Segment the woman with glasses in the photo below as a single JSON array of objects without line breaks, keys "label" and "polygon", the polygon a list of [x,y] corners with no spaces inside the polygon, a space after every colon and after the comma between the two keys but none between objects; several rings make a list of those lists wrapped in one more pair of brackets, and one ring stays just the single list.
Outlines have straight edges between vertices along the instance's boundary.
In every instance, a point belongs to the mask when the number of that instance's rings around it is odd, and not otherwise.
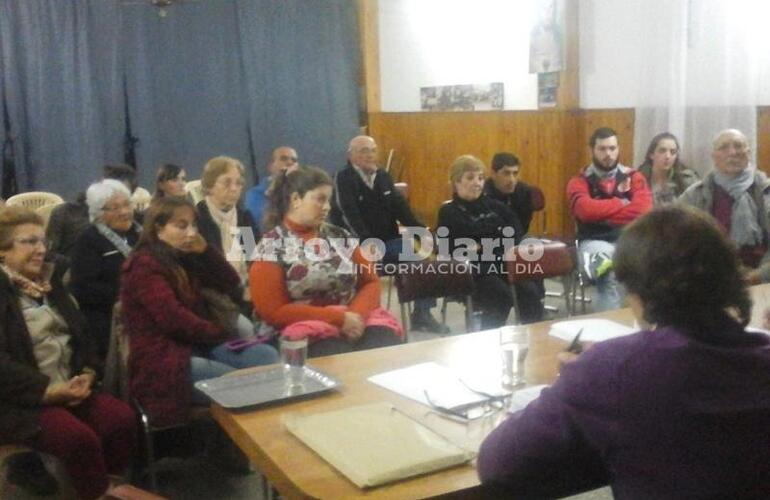
[{"label": "woman with glasses", "polygon": [[[135,443],[135,415],[126,404],[95,389],[99,366],[87,336],[88,330],[75,302],[62,285],[60,269],[55,272],[52,263],[45,262],[46,249],[43,222],[39,215],[23,207],[7,207],[0,211],[0,409],[0,445],[15,444],[28,446],[59,458],[70,477],[79,498],[94,499],[104,494],[109,484],[108,474],[123,474],[130,463]],[[38,463],[36,469],[43,475],[46,471]]]},{"label": "woman with glasses", "polygon": [[[206,163],[201,179],[201,184],[205,197],[197,206],[199,231],[208,244],[221,252],[240,277],[243,292],[241,303],[243,313],[248,317],[252,317],[248,284],[248,266],[250,262],[246,253],[253,249],[244,248],[240,241],[250,241],[247,237],[252,235],[255,242],[259,240],[259,232],[250,213],[238,206],[245,185],[243,164],[235,158],[220,156],[211,159]],[[241,238],[237,230],[251,232],[246,238]]]},{"label": "woman with glasses", "polygon": [[767,432],[770,421],[770,338],[763,332],[746,330],[751,314],[751,301],[740,271],[736,249],[709,215],[690,207],[666,204],[643,216],[624,229],[617,243],[614,262],[617,279],[627,288],[630,307],[641,326],[641,332],[595,344],[563,369],[557,381],[523,410],[512,415],[485,439],[478,457],[478,471],[482,482],[499,486],[503,490],[489,497],[555,498],[565,496],[610,483],[615,498],[770,498],[770,449]]},{"label": "woman with glasses", "polygon": [[111,326],[112,310],[118,295],[121,266],[140,236],[141,228],[134,220],[134,213],[130,198],[130,192],[123,182],[112,179],[106,179],[90,185],[86,193],[86,197],[91,225],[77,238],[72,252],[71,275],[71,288],[88,323],[89,332],[100,360],[105,360],[108,348]]}]

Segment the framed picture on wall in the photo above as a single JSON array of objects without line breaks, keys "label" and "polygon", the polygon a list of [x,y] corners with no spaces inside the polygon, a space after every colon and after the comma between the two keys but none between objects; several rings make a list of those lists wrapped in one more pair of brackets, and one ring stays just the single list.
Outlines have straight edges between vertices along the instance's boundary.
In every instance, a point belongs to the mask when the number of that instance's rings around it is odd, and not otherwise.
[{"label": "framed picture on wall", "polygon": [[471,84],[425,87],[420,88],[421,110],[426,111],[471,111],[502,110],[504,105],[504,88],[502,82],[483,84]]},{"label": "framed picture on wall", "polygon": [[559,83],[559,72],[552,72],[550,73],[542,73],[538,74],[538,108],[551,108],[556,106],[557,102]]}]

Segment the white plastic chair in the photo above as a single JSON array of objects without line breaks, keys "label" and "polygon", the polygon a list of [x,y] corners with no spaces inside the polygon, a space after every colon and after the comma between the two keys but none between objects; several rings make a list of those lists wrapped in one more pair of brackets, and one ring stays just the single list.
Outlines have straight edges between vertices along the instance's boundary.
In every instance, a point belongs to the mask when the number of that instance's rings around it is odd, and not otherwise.
[{"label": "white plastic chair", "polygon": [[22,206],[34,210],[47,205],[56,205],[64,203],[64,199],[60,196],[54,193],[38,191],[31,191],[11,196],[6,202],[6,206]]},{"label": "white plastic chair", "polygon": [[188,181],[185,187],[185,191],[189,194],[192,199],[193,203],[197,205],[201,201],[204,199],[204,195],[200,179]]},{"label": "white plastic chair", "polygon": [[131,201],[135,211],[144,212],[148,207],[151,201],[152,197],[148,190],[141,187],[137,187],[131,197]]}]

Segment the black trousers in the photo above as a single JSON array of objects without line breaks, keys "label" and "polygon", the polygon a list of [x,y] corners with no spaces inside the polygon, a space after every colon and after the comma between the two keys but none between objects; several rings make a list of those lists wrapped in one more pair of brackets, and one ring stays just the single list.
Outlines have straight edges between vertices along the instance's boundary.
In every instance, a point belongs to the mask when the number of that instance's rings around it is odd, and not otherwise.
[{"label": "black trousers", "polygon": [[498,274],[482,274],[474,276],[474,281],[475,289],[472,295],[474,312],[482,312],[481,329],[488,329],[497,328],[505,324],[511,308],[513,305],[513,297],[508,284],[504,277]]},{"label": "black trousers", "polygon": [[329,338],[311,342],[308,348],[308,357],[316,357],[365,350],[401,344],[402,340],[392,329],[382,326],[367,326],[362,336],[357,342],[353,343],[341,337]]},{"label": "black trousers", "polygon": [[521,323],[530,323],[542,321],[544,314],[544,307],[543,300],[545,296],[545,289],[543,280],[531,280],[514,284],[518,305],[518,309],[519,318]]},{"label": "black trousers", "polygon": [[[475,290],[473,294],[474,310],[482,312],[481,328],[490,329],[502,326],[506,323],[510,310],[513,305],[513,296],[504,275],[490,274],[475,276]],[[544,309],[542,300],[544,296],[544,286],[542,280],[533,280],[514,284],[521,323],[530,323],[542,320]]]}]

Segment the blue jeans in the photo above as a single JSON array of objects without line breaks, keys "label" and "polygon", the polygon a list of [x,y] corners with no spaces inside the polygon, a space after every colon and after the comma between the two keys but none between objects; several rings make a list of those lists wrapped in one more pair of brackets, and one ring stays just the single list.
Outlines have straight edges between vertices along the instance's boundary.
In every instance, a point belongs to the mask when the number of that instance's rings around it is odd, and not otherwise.
[{"label": "blue jeans", "polygon": [[[597,291],[596,304],[593,311],[598,312],[622,308],[625,293],[624,288],[617,282],[614,271],[610,271],[600,278],[596,280]],[[611,257],[615,254],[615,244],[601,240],[583,240],[579,242],[578,251],[579,261],[582,269],[582,263],[585,253],[591,254],[604,253]]]},{"label": "blue jeans", "polygon": [[[207,357],[192,356],[190,360],[190,372],[191,384],[201,380],[218,377],[235,370],[268,364],[277,363],[279,358],[276,349],[269,345],[263,344],[252,345],[239,352],[230,351],[223,343],[209,351]],[[196,389],[193,389],[192,402],[197,405],[207,405],[210,401],[204,394]]]},{"label": "blue jeans", "polygon": [[[382,260],[382,264],[397,264],[405,242],[402,237],[396,239],[385,241],[385,254]],[[424,311],[429,312],[431,308],[435,307],[437,303],[436,298],[425,298],[423,299],[418,299],[414,301],[414,312],[416,313]]]}]

